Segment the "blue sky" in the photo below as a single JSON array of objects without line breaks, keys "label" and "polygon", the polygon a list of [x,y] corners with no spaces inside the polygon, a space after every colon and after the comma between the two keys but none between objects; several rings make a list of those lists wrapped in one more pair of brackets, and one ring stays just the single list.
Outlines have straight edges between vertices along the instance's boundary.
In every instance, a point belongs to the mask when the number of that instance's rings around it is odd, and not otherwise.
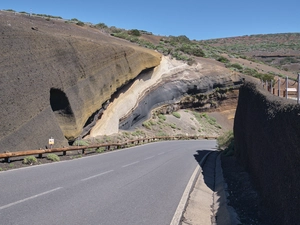
[{"label": "blue sky", "polygon": [[209,0],[205,1],[197,0],[153,0],[149,1],[133,0],[87,0],[83,1],[75,0],[50,0],[46,1],[38,0],[2,0],[0,4],[0,9],[12,9],[19,12],[23,11],[41,14],[48,14],[56,16],[60,16],[66,19],[76,18],[84,22],[90,22],[94,24],[100,23],[104,23],[109,26],[115,26],[120,28],[145,30],[158,35],[174,36],[185,35],[191,39],[199,40],[257,34],[300,32],[300,0],[254,0],[250,1],[230,0],[226,1],[220,0]]}]

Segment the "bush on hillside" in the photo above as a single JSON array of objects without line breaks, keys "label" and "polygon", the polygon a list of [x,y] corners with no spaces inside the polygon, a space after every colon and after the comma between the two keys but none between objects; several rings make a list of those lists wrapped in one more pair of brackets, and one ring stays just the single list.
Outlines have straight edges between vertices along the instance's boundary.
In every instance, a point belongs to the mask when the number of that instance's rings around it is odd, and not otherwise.
[{"label": "bush on hillside", "polygon": [[136,29],[131,29],[133,30],[128,31],[128,34],[135,36],[141,36],[141,35],[140,31]]},{"label": "bush on hillside", "polygon": [[224,63],[229,63],[229,61],[226,57],[222,56],[219,56],[217,59],[217,61]]},{"label": "bush on hillside", "polygon": [[172,115],[177,118],[180,118],[182,116],[177,112],[173,112]]},{"label": "bush on hillside", "polygon": [[108,26],[104,23],[99,23],[94,26],[101,29],[108,28]]},{"label": "bush on hillside", "polygon": [[230,63],[226,64],[227,69],[228,68],[232,68],[238,70],[240,72],[244,71],[243,70],[243,68],[240,64],[236,63],[231,64]]},{"label": "bush on hillside", "polygon": [[217,138],[217,142],[219,150],[220,149],[224,149],[224,154],[230,156],[228,155],[233,155],[234,151],[234,138],[233,131],[229,131],[225,133]]},{"label": "bush on hillside", "polygon": [[75,24],[79,26],[84,26],[85,24],[81,21],[79,21]]}]

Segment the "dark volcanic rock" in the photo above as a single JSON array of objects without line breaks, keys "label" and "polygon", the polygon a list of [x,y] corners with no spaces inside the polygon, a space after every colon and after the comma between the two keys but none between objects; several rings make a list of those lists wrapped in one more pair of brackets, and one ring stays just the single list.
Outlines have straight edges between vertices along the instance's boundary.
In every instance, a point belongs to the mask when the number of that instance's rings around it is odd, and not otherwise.
[{"label": "dark volcanic rock", "polygon": [[200,76],[196,79],[187,80],[187,79],[168,80],[162,82],[155,87],[150,90],[145,97],[141,99],[137,106],[131,113],[128,117],[124,118],[121,120],[119,128],[124,130],[133,128],[141,124],[145,119],[149,118],[151,110],[161,105],[165,104],[169,104],[177,102],[185,95],[189,94],[206,93],[213,90],[215,88],[220,88],[233,87],[242,83],[240,76],[233,77],[227,74],[220,74],[213,76]]}]

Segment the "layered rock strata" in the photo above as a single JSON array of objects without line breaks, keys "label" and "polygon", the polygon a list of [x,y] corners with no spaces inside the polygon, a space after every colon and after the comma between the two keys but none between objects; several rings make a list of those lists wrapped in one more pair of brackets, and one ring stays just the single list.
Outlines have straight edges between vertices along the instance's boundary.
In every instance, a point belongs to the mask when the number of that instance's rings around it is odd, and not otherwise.
[{"label": "layered rock strata", "polygon": [[0,25],[1,37],[0,42],[1,58],[0,69],[1,73],[0,82],[1,125],[0,138],[1,152],[45,147],[50,137],[55,137],[55,146],[66,146],[69,140],[74,140],[81,132],[89,117],[102,107],[102,106],[118,88],[135,78],[141,71],[159,65],[161,58],[159,53],[138,47],[127,42],[110,37],[93,28],[85,27],[80,27],[74,24],[68,24],[62,21],[52,20],[48,21],[44,19],[10,13],[0,12]]},{"label": "layered rock strata", "polygon": [[242,82],[242,78],[238,75],[233,73],[225,68],[217,65],[211,60],[203,59],[193,66],[189,66],[185,63],[174,60],[164,56],[160,65],[152,71],[142,75],[140,79],[135,81],[127,91],[123,93],[110,104],[100,120],[92,129],[90,135],[93,137],[100,135],[107,135],[117,133],[119,129],[129,129],[139,124],[148,117],[152,109],[161,105],[179,102],[180,98],[186,94],[205,93],[211,91],[215,88],[228,87],[232,87]]}]

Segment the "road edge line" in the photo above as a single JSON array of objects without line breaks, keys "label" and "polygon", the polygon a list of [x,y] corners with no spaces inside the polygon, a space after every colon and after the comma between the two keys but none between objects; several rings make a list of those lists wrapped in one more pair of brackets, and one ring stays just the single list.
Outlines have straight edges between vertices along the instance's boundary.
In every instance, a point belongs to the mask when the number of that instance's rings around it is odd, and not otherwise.
[{"label": "road edge line", "polygon": [[189,197],[192,189],[198,176],[200,170],[200,166],[198,165],[197,165],[187,185],[176,210],[171,222],[170,225],[179,225],[181,221],[182,216],[187,203]]},{"label": "road edge line", "polygon": [[180,225],[181,219],[183,215],[183,213],[185,209],[190,195],[195,184],[197,179],[198,179],[200,170],[200,166],[203,167],[203,165],[208,155],[212,153],[212,151],[205,154],[205,155],[197,166],[192,175],[188,183],[184,192],[171,222],[170,225]]}]

